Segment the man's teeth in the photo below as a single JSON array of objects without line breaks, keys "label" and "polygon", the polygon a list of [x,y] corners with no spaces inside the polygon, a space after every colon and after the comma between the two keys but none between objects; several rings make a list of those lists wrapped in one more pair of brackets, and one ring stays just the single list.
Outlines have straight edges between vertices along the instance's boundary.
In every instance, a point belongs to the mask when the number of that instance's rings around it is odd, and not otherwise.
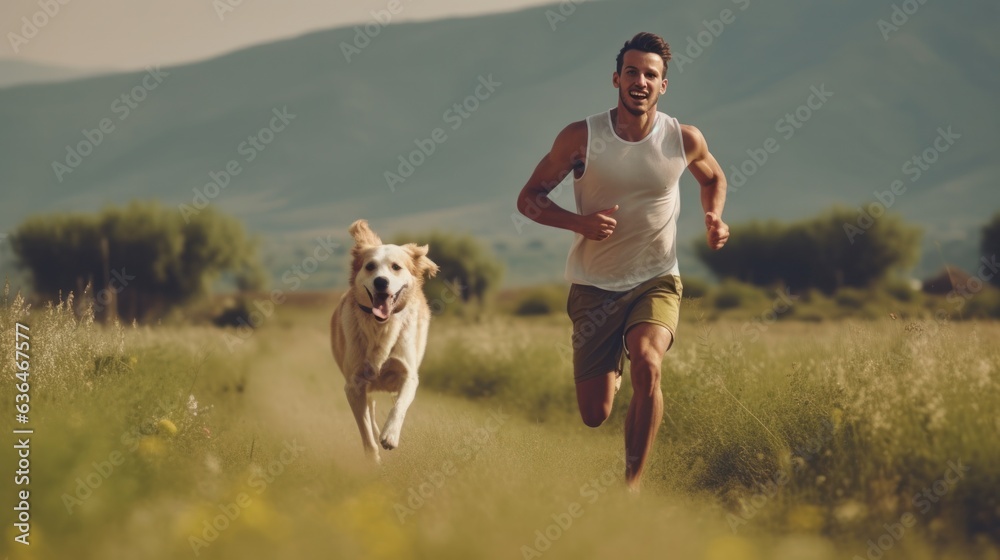
[{"label": "man's teeth", "polygon": [[633,98],[638,99],[645,99],[649,96],[647,94],[635,92],[630,92],[630,94]]}]

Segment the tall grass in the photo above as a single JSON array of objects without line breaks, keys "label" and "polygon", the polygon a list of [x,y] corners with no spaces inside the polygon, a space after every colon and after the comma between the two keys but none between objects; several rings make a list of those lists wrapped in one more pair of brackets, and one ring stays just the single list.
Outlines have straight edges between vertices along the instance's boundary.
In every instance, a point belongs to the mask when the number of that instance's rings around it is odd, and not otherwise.
[{"label": "tall grass", "polygon": [[[13,418],[13,325],[19,320],[31,326],[32,546],[15,544],[8,524],[0,558],[533,558],[527,547],[547,558],[823,559],[865,557],[869,539],[877,539],[909,512],[917,521],[883,558],[997,558],[998,523],[1000,367],[998,324],[880,321],[807,323],[784,321],[749,332],[744,323],[685,320],[663,366],[666,416],[638,499],[621,489],[622,421],[631,390],[626,380],[606,426],[592,431],[578,422],[568,352],[569,325],[563,317],[434,319],[417,399],[407,419],[400,448],[383,454],[382,468],[367,464],[328,348],[327,314],[284,307],[231,353],[226,330],[188,326],[144,327],[94,324],[88,312],[74,313],[72,299],[38,310],[6,295],[0,314],[2,417]],[[970,467],[923,513],[912,497],[943,478],[951,460]],[[13,485],[0,484],[0,504],[14,504]],[[227,511],[237,512],[220,531],[206,530]],[[380,397],[376,415],[383,421],[390,400]]]},{"label": "tall grass", "polygon": [[[665,419],[648,483],[677,492],[703,494],[742,519],[756,517],[755,527],[786,531],[801,525],[841,538],[851,538],[861,528],[895,520],[908,511],[918,512],[925,523],[960,540],[983,532],[1000,536],[1000,445],[1000,422],[990,411],[1000,405],[1000,326],[994,323],[903,322],[887,319],[810,325],[793,321],[747,331],[745,323],[686,322],[678,332],[678,342],[665,359],[662,384],[665,397]],[[571,367],[557,345],[568,337],[568,326],[553,318],[547,323],[520,321],[442,328],[433,339],[423,370],[424,385],[466,397],[505,402],[533,420],[576,419]],[[935,500],[925,513],[913,497],[959,462],[971,468],[960,483],[949,489],[948,500]],[[619,430],[630,395],[627,381],[617,399],[615,411],[604,431]],[[781,494],[758,516],[752,499],[777,487]]]}]

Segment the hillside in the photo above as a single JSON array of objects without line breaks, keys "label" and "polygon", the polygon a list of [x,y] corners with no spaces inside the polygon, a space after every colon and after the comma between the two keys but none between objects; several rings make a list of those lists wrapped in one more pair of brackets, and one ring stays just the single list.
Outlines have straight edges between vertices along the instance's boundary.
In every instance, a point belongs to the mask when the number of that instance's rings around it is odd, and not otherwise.
[{"label": "hillside", "polygon": [[67,68],[9,58],[0,58],[0,88],[5,88],[30,84],[41,84],[66,81],[100,73],[100,71],[88,69]]},{"label": "hillside", "polygon": [[[1000,9],[994,3],[926,4],[886,40],[877,22],[892,17],[891,8],[856,0],[831,5],[737,0],[706,3],[584,2],[559,21],[556,7],[481,17],[389,26],[347,58],[342,44],[361,43],[354,28],[340,28],[259,46],[195,64],[140,72],[0,90],[0,154],[5,202],[0,210],[0,231],[11,231],[27,213],[96,208],[134,198],[156,197],[172,204],[194,204],[195,193],[234,159],[240,170],[210,202],[240,217],[263,238],[275,273],[296,261],[288,255],[308,250],[315,235],[332,233],[346,240],[346,225],[364,216],[383,234],[433,228],[468,231],[493,243],[509,265],[508,281],[515,284],[559,277],[570,236],[531,224],[518,232],[511,219],[517,192],[562,125],[610,107],[616,99],[610,81],[615,54],[624,40],[642,28],[663,34],[688,61],[675,60],[661,110],[700,127],[729,175],[771,136],[781,148],[730,197],[725,219],[732,223],[765,218],[792,219],[814,214],[834,204],[858,206],[899,178],[908,186],[891,209],[926,228],[925,254],[917,275],[938,269],[943,259],[968,267],[978,259],[978,229],[1000,205],[996,133],[1000,118],[992,102],[1000,88],[993,64],[1000,55],[1000,42],[992,31]],[[702,234],[696,183],[689,177],[682,182],[682,271],[701,271],[689,245]],[[447,136],[410,176],[390,190],[385,176],[438,127]],[[915,182],[903,169],[906,162],[933,145],[939,127],[961,135]],[[834,94],[788,137],[778,121],[808,101],[813,86]],[[475,93],[481,79],[495,82],[476,109],[459,118],[453,107]],[[283,129],[263,135],[258,149],[247,141],[286,109]],[[82,142],[97,143],[90,155],[77,159],[66,151]],[[732,23],[714,25],[724,8],[732,11]],[[692,48],[700,32],[707,48]],[[99,128],[103,118],[108,133],[88,132]]]}]

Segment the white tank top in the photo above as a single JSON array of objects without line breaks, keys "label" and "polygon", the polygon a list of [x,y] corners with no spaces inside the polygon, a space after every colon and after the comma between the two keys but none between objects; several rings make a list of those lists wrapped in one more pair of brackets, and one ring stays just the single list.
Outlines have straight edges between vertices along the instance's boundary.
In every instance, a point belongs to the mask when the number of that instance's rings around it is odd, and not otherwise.
[{"label": "white tank top", "polygon": [[588,132],[587,155],[583,175],[574,182],[577,209],[580,214],[588,214],[619,205],[619,209],[611,216],[618,221],[614,233],[605,241],[590,241],[578,233],[570,250],[566,268],[566,279],[572,283],[588,285],[611,291],[627,291],[653,278],[669,274],[679,274],[676,252],[676,223],[680,208],[679,179],[687,165],[679,121],[658,111],[651,134],[637,142],[624,141],[614,132],[610,110],[587,118]]}]

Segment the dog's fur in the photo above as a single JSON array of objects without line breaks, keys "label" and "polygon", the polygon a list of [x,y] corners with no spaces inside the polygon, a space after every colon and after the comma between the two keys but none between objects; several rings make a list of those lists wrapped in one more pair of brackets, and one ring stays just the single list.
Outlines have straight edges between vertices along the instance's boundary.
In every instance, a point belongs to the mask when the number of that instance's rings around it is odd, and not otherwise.
[{"label": "dog's fur", "polygon": [[[364,220],[357,220],[348,229],[354,240],[349,289],[341,299],[331,319],[331,341],[334,358],[346,380],[344,390],[358,425],[366,454],[376,461],[380,460],[377,442],[390,451],[398,446],[404,417],[414,398],[418,382],[418,368],[424,356],[431,312],[422,290],[424,275],[435,276],[439,267],[427,257],[428,245],[385,245]],[[386,391],[397,394],[395,402],[381,431],[377,425],[371,391]]]}]

